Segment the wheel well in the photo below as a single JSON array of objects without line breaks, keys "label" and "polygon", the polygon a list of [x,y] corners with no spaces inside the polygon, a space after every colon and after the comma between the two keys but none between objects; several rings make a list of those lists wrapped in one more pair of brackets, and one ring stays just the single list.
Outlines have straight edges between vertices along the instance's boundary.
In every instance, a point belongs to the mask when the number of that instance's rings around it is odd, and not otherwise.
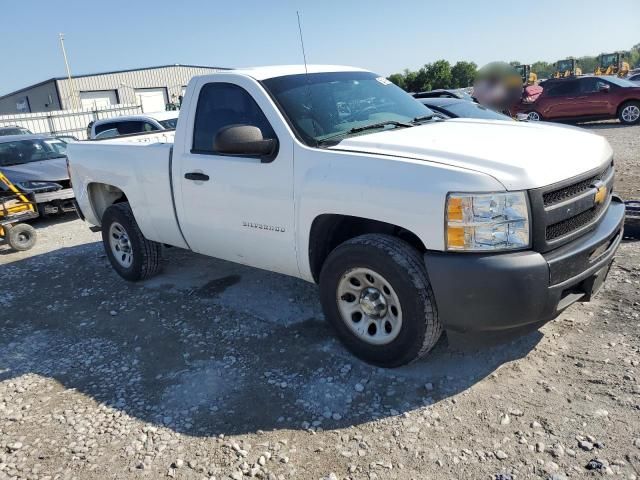
[{"label": "wheel well", "polygon": [[618,106],[616,111],[617,113],[615,114],[619,115],[622,107],[627,104],[631,103],[640,104],[640,99],[639,99],[631,98],[633,99],[628,99],[621,102]]},{"label": "wheel well", "polygon": [[97,219],[100,220],[108,207],[114,204],[129,201],[123,191],[117,187],[111,185],[100,183],[92,183],[88,185],[88,195],[91,206]]},{"label": "wheel well", "polygon": [[324,214],[315,218],[311,227],[309,242],[309,259],[311,271],[314,279],[317,283],[324,262],[330,253],[339,245],[352,238],[369,233],[381,233],[397,237],[405,241],[422,253],[426,251],[426,247],[417,235],[408,230],[393,224],[359,217],[333,214]]}]

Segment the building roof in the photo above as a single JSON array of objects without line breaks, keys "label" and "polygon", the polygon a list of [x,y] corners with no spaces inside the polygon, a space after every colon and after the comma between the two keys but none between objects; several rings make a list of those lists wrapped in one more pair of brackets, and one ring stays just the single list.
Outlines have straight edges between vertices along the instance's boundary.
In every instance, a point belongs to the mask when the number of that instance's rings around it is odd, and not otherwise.
[{"label": "building roof", "polygon": [[[112,74],[132,72],[172,67],[202,68],[224,70],[229,70],[229,67],[220,67],[199,65],[183,64],[170,64],[166,65],[154,66],[118,70],[76,75],[72,75],[72,79],[86,77],[106,75]],[[9,93],[0,96],[0,99],[17,94],[30,89],[55,81],[62,80],[66,80],[67,76],[59,76],[57,77],[53,77],[35,84],[30,85]]]}]

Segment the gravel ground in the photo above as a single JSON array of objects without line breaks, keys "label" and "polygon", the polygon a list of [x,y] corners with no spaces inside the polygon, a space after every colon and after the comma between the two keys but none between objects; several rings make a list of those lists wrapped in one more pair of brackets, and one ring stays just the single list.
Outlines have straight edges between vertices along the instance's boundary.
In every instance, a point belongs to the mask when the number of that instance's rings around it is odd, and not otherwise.
[{"label": "gravel ground", "polygon": [[[76,218],[38,222],[40,240],[31,252],[17,253],[0,244],[0,404],[0,479],[126,479],[130,478],[239,479],[249,477],[276,479],[553,479],[598,477],[606,473],[629,480],[640,476],[640,241],[625,239],[605,287],[592,303],[575,305],[540,330],[507,344],[465,353],[449,350],[445,338],[424,361],[395,370],[376,369],[356,360],[341,347],[322,318],[315,286],[287,277],[223,262],[168,248],[164,273],[142,284],[126,284],[111,270],[97,235]],[[616,153],[619,189],[625,197],[638,196],[640,128],[604,123],[587,127],[609,138]]]}]

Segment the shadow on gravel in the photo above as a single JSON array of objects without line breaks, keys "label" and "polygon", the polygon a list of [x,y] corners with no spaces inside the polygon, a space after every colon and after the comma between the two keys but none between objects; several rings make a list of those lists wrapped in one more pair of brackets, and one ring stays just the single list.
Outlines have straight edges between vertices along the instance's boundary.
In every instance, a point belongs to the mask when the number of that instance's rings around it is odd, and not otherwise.
[{"label": "shadow on gravel", "polygon": [[211,259],[179,250],[167,250],[165,272],[142,285],[123,282],[110,267],[98,242],[40,255],[2,265],[3,290],[0,294],[0,381],[31,373],[57,379],[66,389],[74,389],[110,407],[144,421],[195,436],[245,433],[272,429],[341,428],[398,414],[445,399],[468,388],[506,363],[524,356],[541,340],[538,331],[509,344],[466,354],[450,351],[444,338],[424,361],[399,369],[383,370],[359,362],[340,346],[320,313],[315,286],[296,279]]},{"label": "shadow on gravel", "polygon": [[633,125],[627,125],[617,122],[612,122],[608,121],[606,122],[602,122],[580,123],[576,123],[577,126],[588,129],[592,128],[603,129],[610,129],[627,128],[635,126]]}]

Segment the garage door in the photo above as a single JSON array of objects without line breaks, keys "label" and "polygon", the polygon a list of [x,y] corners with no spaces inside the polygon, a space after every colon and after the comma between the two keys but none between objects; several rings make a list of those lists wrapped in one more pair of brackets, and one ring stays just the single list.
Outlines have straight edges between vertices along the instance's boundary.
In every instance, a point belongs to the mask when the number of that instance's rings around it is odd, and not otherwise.
[{"label": "garage door", "polygon": [[105,90],[101,91],[81,91],[80,94],[81,105],[83,109],[97,109],[109,107],[118,104],[116,92],[115,90]]},{"label": "garage door", "polygon": [[136,89],[135,92],[137,102],[141,105],[144,113],[163,111],[166,111],[166,105],[168,102],[166,90],[165,88],[150,88],[146,89]]}]

